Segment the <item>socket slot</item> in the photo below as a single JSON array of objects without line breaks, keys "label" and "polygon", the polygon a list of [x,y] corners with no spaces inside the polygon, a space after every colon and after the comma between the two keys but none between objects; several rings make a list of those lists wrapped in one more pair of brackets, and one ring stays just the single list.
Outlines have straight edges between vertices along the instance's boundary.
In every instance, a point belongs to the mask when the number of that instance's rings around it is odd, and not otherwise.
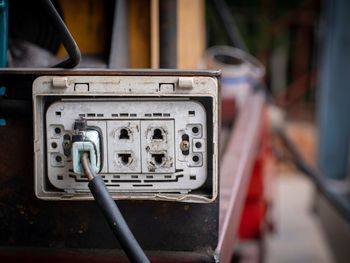
[{"label": "socket slot", "polygon": [[120,132],[119,139],[130,139],[129,130],[125,128],[121,128],[123,129],[120,129]]},{"label": "socket slot", "polygon": [[133,159],[131,154],[129,153],[122,153],[118,154],[118,157],[123,165],[130,165],[130,163],[131,163]]},{"label": "socket slot", "polygon": [[161,128],[155,128],[153,131],[152,140],[164,140],[164,134],[163,136],[164,132]]},{"label": "socket slot", "polygon": [[152,154],[152,158],[154,161],[155,165],[159,166],[163,166],[161,165],[164,164],[165,160],[165,154],[161,153],[162,154]]}]

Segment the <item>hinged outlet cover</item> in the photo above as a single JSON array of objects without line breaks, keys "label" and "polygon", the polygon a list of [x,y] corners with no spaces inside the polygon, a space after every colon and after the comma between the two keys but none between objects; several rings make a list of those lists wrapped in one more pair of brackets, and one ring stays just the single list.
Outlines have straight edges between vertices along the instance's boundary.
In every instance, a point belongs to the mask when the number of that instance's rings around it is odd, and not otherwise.
[{"label": "hinged outlet cover", "polygon": [[[38,143],[38,149],[35,153],[35,190],[38,198],[55,200],[68,199],[78,200],[91,199],[85,175],[79,173],[77,164],[80,151],[88,151],[94,158],[96,169],[103,178],[114,199],[142,199],[199,202],[211,202],[216,198],[218,185],[218,133],[219,113],[218,82],[215,76],[199,76],[187,77],[183,82],[180,76],[175,74],[167,76],[63,76],[65,88],[57,89],[57,76],[42,76],[35,80],[33,87],[35,139]],[[76,142],[76,121],[84,122],[87,130],[83,132],[85,138],[83,142]],[[187,89],[178,88],[179,83],[192,83],[185,85]],[[82,83],[89,88],[75,88]]]}]

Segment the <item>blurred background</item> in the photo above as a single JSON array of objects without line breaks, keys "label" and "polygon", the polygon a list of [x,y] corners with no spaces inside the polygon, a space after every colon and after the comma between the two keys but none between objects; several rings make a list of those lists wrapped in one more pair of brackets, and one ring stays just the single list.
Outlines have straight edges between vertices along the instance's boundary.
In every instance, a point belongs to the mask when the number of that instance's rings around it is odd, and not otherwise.
[{"label": "blurred background", "polygon": [[[350,226],[349,157],[350,133],[349,101],[350,35],[349,26],[350,2],[345,0],[330,1],[314,0],[176,0],[103,0],[54,0],[53,2],[76,41],[82,53],[82,60],[78,68],[98,68],[111,69],[140,68],[217,69],[222,70],[222,156],[224,156],[229,137],[243,109],[255,106],[247,103],[250,92],[258,90],[265,94],[264,119],[260,144],[264,145],[255,163],[249,185],[240,187],[244,190],[244,206],[236,215],[239,225],[234,234],[238,241],[231,245],[234,251],[233,262],[349,262],[350,252],[346,247],[350,242]],[[63,59],[67,54],[59,35],[51,24],[40,1],[0,0],[1,31],[0,60],[3,67],[22,68],[48,67]],[[220,205],[225,208],[224,198]]]}]

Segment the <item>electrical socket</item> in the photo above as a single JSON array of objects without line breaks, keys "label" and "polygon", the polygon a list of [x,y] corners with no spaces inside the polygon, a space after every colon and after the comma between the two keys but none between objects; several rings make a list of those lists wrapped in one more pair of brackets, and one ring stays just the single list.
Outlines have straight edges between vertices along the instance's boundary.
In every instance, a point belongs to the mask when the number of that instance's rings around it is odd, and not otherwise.
[{"label": "electrical socket", "polygon": [[120,120],[116,121],[107,121],[108,153],[108,173],[141,173],[141,164],[140,141],[140,121],[138,120],[133,121],[125,120]]},{"label": "electrical socket", "polygon": [[[33,89],[35,128],[35,186],[36,194],[39,198],[56,200],[65,199],[91,199],[87,185],[87,178],[75,170],[73,164],[81,161],[72,155],[73,135],[77,132],[74,127],[75,120],[84,120],[89,131],[99,131],[99,147],[94,147],[100,156],[99,175],[102,176],[114,199],[142,199],[199,202],[211,202],[216,198],[218,183],[218,132],[219,110],[218,82],[214,73],[203,73],[193,77],[182,76],[175,75],[163,76],[41,76],[33,83]],[[86,90],[74,88],[80,83],[85,83]],[[163,88],[164,84],[173,89]]]},{"label": "electrical socket", "polygon": [[174,120],[165,120],[159,121],[145,120],[141,122],[141,126],[142,142],[141,146],[143,159],[142,164],[142,169],[144,173],[175,173],[174,142]]}]

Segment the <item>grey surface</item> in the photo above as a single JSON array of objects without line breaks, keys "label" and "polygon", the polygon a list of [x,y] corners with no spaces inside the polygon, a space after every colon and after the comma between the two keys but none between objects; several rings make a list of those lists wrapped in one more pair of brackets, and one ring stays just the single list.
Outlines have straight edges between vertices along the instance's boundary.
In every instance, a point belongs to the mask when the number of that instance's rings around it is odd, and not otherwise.
[{"label": "grey surface", "polygon": [[[349,248],[350,240],[350,227],[349,223],[344,219],[320,193],[315,194],[315,205],[318,216],[319,215],[322,226],[323,229],[327,238],[327,242],[332,250],[335,259],[337,263],[348,263],[350,258],[350,252]],[[347,201],[348,203],[349,198],[348,196]]]},{"label": "grey surface", "polygon": [[265,263],[333,263],[332,255],[321,226],[318,217],[313,213],[312,209],[314,193],[314,189],[312,183],[298,173],[282,173],[276,178],[275,193],[275,199],[273,215],[275,226],[275,233],[269,236],[266,241],[266,250],[267,248]]}]

